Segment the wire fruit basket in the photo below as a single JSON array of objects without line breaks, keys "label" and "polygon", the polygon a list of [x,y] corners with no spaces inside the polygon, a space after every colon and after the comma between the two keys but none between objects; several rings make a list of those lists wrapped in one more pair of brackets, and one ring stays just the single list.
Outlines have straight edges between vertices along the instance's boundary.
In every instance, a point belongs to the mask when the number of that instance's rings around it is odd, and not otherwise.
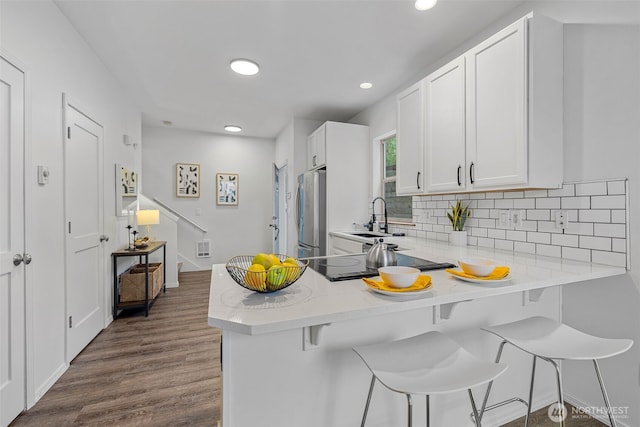
[{"label": "wire fruit basket", "polygon": [[279,267],[274,269],[255,271],[249,269],[252,265],[254,257],[253,255],[242,255],[231,258],[226,264],[226,268],[229,273],[236,283],[245,288],[260,293],[268,293],[277,291],[285,288],[289,286],[299,279],[307,268],[308,262],[295,259],[296,265],[282,262],[290,258],[286,255],[274,254],[280,261]]}]

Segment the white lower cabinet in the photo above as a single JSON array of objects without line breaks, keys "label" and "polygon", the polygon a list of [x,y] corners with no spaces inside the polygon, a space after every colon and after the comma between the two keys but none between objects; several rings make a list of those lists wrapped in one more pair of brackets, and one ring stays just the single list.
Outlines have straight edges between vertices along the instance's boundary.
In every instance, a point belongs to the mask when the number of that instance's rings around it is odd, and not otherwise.
[{"label": "white lower cabinet", "polygon": [[[425,193],[444,193],[535,188],[556,188],[561,186],[563,178],[563,32],[561,24],[543,16],[530,14],[495,34],[419,82],[424,85],[424,153]],[[400,148],[399,141],[398,176],[401,177]],[[421,110],[414,106],[413,114],[417,116]],[[398,104],[398,115],[403,114]],[[423,191],[408,192],[417,195]],[[404,122],[411,122],[406,116]]]}]

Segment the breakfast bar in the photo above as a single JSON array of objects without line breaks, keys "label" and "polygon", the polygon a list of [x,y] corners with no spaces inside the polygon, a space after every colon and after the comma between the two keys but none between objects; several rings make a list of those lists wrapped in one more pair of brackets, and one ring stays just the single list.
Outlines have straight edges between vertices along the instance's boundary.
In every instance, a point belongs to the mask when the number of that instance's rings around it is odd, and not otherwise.
[{"label": "breakfast bar", "polygon": [[[496,339],[481,331],[480,327],[540,314],[555,319],[561,319],[561,286],[580,286],[580,282],[626,274],[625,268],[466,247],[461,248],[435,242],[402,253],[431,261],[456,263],[461,257],[474,255],[491,258],[510,269],[510,280],[487,283],[470,283],[455,278],[444,270],[426,272],[432,279],[432,286],[422,292],[411,294],[385,295],[373,291],[360,279],[331,282],[310,267],[292,286],[274,293],[260,294],[244,289],[234,282],[222,264],[214,265],[212,270],[208,320],[210,326],[222,329],[222,415],[224,427],[265,426],[343,426],[359,424],[370,378],[368,371],[352,350],[353,346],[401,338],[431,330],[446,332],[478,357],[491,360],[495,357]],[[493,389],[491,401],[499,401],[515,395],[523,396],[528,387],[529,359],[519,354],[505,352],[503,359],[510,367]],[[399,425],[406,415],[402,398],[379,387],[374,393],[372,406],[367,422],[368,426]],[[464,393],[435,397],[430,404],[439,409],[432,414],[432,425],[468,426],[468,400]],[[534,410],[553,402],[554,386],[552,376],[541,373],[536,384]],[[486,425],[499,425],[521,415],[524,407],[509,405],[486,415]],[[423,410],[416,409],[414,422],[418,425],[424,420]]]}]

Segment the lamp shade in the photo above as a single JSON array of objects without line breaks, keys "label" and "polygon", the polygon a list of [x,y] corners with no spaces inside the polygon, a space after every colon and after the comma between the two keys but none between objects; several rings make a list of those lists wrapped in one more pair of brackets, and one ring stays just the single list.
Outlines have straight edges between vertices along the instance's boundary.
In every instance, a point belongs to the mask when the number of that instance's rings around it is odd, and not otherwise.
[{"label": "lamp shade", "polygon": [[137,225],[152,225],[159,224],[159,210],[138,210],[137,213]]}]

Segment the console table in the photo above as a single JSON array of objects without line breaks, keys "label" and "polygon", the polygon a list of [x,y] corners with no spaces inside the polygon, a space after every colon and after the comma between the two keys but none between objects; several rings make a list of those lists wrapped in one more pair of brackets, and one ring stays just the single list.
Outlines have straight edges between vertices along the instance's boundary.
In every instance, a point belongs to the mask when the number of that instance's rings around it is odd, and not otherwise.
[{"label": "console table", "polygon": [[[149,308],[153,302],[153,298],[149,299],[149,255],[162,248],[163,254],[163,277],[166,277],[166,241],[154,241],[149,243],[147,247],[141,248],[137,248],[134,250],[124,249],[116,251],[111,254],[113,269],[113,319],[116,320],[119,310],[141,308],[145,308],[145,317],[147,317],[149,312]],[[145,265],[145,299],[140,301],[136,301],[121,303],[119,301],[119,283],[117,271],[117,259],[123,257],[131,257],[134,256],[139,256],[139,263]],[[166,292],[166,278],[163,284],[163,292]]]}]

